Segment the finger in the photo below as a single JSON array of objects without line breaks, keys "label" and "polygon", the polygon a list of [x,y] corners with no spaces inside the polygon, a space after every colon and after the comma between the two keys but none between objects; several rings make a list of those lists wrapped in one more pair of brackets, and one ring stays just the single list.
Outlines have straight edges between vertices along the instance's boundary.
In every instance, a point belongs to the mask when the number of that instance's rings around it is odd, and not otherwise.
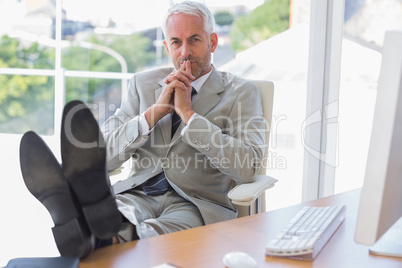
[{"label": "finger", "polygon": [[185,67],[186,76],[192,81],[196,80],[194,79],[196,78],[192,75],[191,62],[192,61],[188,60],[185,62],[186,68]]},{"label": "finger", "polygon": [[191,61],[190,60],[184,61],[183,61],[179,69],[180,70],[174,71],[167,76],[165,80],[166,85],[167,84],[172,82],[173,80],[178,79],[183,81],[184,82],[186,77],[188,79],[190,83],[195,80],[195,77],[192,75],[191,70]]},{"label": "finger", "polygon": [[185,90],[188,88],[184,82],[179,80],[175,80],[173,81],[168,85],[173,88],[174,88],[174,90],[178,89]]},{"label": "finger", "polygon": [[170,76],[166,77],[165,82],[164,80],[165,84],[169,84],[170,83],[174,80],[174,76],[172,75],[168,75]]},{"label": "finger", "polygon": [[180,71],[186,71],[186,63],[188,60],[184,61],[183,61],[179,70]]},{"label": "finger", "polygon": [[193,80],[191,81],[195,80],[195,77],[192,75],[191,70],[191,61],[189,60],[185,60],[187,61],[183,61],[181,66],[179,70],[177,71],[181,73],[182,73],[187,77],[189,78],[187,79]]},{"label": "finger", "polygon": [[191,63],[191,61],[189,60],[187,61],[186,62],[186,72],[192,76]]},{"label": "finger", "polygon": [[191,80],[184,74],[180,72],[179,72],[174,75],[170,76],[169,76],[165,79],[165,83],[168,84],[169,84],[175,80],[177,80],[182,82],[187,86],[185,87],[190,87],[191,85]]},{"label": "finger", "polygon": [[170,84],[168,84],[163,91],[162,94],[173,94],[174,92],[174,86],[173,86]]},{"label": "finger", "polygon": [[182,82],[187,86],[185,87],[190,87],[191,85],[191,81],[193,80],[190,80],[188,76],[184,73],[178,72],[180,73],[178,73],[173,77],[176,79]]},{"label": "finger", "polygon": [[185,76],[185,72],[183,68],[182,69],[183,65],[182,64],[182,66],[178,71],[174,71],[169,74],[165,79],[165,83],[167,84],[171,82],[175,79],[178,79],[178,75],[180,74]]},{"label": "finger", "polygon": [[188,103],[187,104],[191,103],[191,88],[187,88],[177,87],[175,90],[175,96],[174,94],[175,99],[178,98],[184,101],[184,103]]}]

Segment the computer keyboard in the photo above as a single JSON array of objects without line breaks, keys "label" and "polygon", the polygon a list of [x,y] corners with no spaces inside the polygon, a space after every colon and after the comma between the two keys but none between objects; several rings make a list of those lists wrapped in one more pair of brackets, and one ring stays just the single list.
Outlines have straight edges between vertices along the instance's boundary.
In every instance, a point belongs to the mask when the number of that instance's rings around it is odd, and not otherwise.
[{"label": "computer keyboard", "polygon": [[292,258],[297,259],[312,260],[315,258],[343,221],[345,217],[346,209],[346,205],[337,205],[339,206],[319,207],[304,207],[288,224],[277,236],[266,245],[265,250],[266,255],[270,256]]}]

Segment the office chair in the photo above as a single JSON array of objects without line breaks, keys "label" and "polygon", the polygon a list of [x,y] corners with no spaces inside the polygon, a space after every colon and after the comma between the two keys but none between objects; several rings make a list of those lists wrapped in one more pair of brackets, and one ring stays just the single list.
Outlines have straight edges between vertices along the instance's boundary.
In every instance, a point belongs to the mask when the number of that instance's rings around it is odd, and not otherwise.
[{"label": "office chair", "polygon": [[[238,217],[241,217],[258,213],[265,211],[265,191],[274,186],[277,180],[266,175],[268,164],[268,149],[270,134],[270,128],[272,116],[274,85],[272,81],[254,80],[250,80],[256,84],[260,92],[262,102],[263,116],[266,121],[266,135],[265,140],[266,140],[264,156],[259,174],[256,177],[254,182],[235,186],[229,193],[228,196],[231,199],[232,203],[236,205],[239,211]],[[109,175],[112,184],[117,181],[128,177],[130,169],[129,159],[119,168],[110,172]]]},{"label": "office chair", "polygon": [[265,211],[265,191],[274,186],[277,180],[271,177],[266,175],[268,167],[268,149],[270,134],[270,129],[272,117],[274,90],[274,85],[272,81],[258,80],[251,80],[259,89],[262,102],[263,116],[266,121],[266,135],[265,140],[266,140],[264,156],[259,174],[255,178],[255,182],[243,184],[235,186],[229,193],[228,196],[231,199],[232,203],[236,205],[239,211],[238,217],[241,217],[258,213]]}]

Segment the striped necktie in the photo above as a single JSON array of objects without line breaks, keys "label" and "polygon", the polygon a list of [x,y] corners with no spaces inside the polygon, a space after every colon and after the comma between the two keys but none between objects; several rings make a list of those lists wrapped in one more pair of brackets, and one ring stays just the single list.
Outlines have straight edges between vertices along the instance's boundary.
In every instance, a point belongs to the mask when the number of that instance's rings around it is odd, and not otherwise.
[{"label": "striped necktie", "polygon": [[[174,111],[172,115],[172,121],[171,132],[171,136],[172,138],[175,133],[182,120],[181,119],[179,115]],[[192,98],[197,92],[193,86],[191,96]]]},{"label": "striped necktie", "polygon": [[[162,195],[172,188],[171,187],[167,180],[164,172],[162,172],[157,175],[151,178],[147,181],[141,186],[140,186],[147,196],[151,196]],[[179,115],[175,112],[172,115],[171,137],[174,137],[173,136],[181,122],[182,121]],[[197,93],[193,86],[191,97],[193,97],[193,95]]]}]

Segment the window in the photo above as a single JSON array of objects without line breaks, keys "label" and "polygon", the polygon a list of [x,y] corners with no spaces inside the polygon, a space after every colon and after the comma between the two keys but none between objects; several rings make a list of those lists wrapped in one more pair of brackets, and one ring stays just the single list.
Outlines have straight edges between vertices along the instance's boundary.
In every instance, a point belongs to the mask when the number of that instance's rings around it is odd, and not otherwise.
[{"label": "window", "polygon": [[381,50],[386,30],[402,30],[402,2],[393,0],[383,1],[370,0],[362,1],[345,1],[345,10],[344,35],[342,51],[342,59],[339,118],[339,165],[336,170],[335,185],[335,193],[342,192],[361,187],[363,183],[370,138],[376,98],[377,85],[381,64]]},{"label": "window", "polygon": [[[267,192],[266,201],[267,211],[299,203],[302,197],[303,161],[303,155],[304,149],[301,143],[301,127],[305,118],[306,110],[307,78],[309,42],[309,24],[310,10],[308,1],[289,1],[287,7],[279,8],[271,15],[269,10],[262,11],[262,15],[279,22],[281,17],[287,17],[288,28],[277,33],[274,27],[266,30],[276,33],[270,38],[264,39],[256,45],[237,53],[235,59],[222,67],[223,69],[249,79],[264,79],[273,81],[275,86],[273,116],[271,126],[270,150],[267,156],[269,170],[268,175],[278,179],[278,183]],[[264,3],[268,9],[270,4],[279,4],[285,1],[268,1]],[[260,10],[256,9],[256,13]]]}]

